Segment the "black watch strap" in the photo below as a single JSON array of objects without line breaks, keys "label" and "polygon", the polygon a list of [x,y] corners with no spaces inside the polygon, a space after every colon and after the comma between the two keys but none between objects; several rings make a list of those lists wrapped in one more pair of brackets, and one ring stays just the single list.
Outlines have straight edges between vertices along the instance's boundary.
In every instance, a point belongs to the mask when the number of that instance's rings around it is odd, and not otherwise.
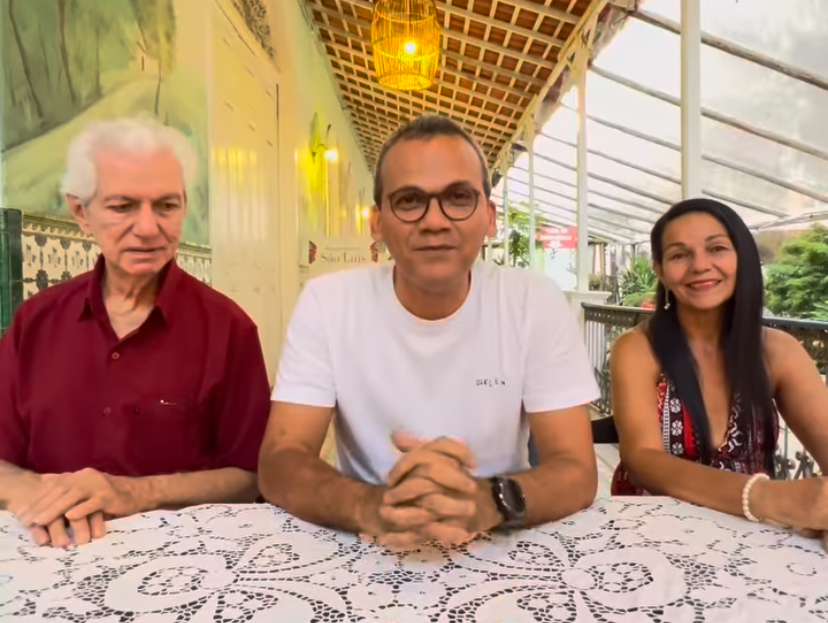
[{"label": "black watch strap", "polygon": [[497,509],[504,521],[497,527],[503,529],[516,529],[524,526],[526,517],[526,504],[524,495],[521,487],[517,481],[512,478],[501,476],[490,477],[492,495]]}]

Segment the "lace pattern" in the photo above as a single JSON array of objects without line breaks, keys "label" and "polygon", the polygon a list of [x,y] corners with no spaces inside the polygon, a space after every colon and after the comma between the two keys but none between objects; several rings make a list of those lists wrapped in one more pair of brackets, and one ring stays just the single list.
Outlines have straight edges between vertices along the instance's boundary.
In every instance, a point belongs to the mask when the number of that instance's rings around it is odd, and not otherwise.
[{"label": "lace pattern", "polygon": [[269,505],[203,506],[179,512],[157,512],[111,523],[107,538],[70,551],[33,546],[11,515],[0,512],[0,620],[88,623],[142,622],[427,623],[528,623],[533,622],[658,623],[795,621],[799,623],[824,623],[828,617],[828,560],[815,541],[669,499],[651,497],[601,499],[592,508],[569,519],[537,529],[483,538],[452,552],[431,546],[407,555],[392,554],[349,535],[306,524]]}]

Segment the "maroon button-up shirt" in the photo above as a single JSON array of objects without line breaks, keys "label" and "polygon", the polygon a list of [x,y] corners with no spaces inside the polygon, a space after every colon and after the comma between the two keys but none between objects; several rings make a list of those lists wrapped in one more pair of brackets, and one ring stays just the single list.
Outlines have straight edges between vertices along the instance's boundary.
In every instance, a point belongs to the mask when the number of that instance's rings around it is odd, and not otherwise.
[{"label": "maroon button-up shirt", "polygon": [[256,325],[234,302],[189,275],[172,262],[161,273],[155,307],[139,330],[119,341],[111,326],[102,297],[103,256],[93,271],[37,294],[20,307],[9,330],[0,343],[0,459],[37,473],[73,472],[88,466],[113,475],[144,476],[234,467],[254,472],[269,410],[269,385]]}]

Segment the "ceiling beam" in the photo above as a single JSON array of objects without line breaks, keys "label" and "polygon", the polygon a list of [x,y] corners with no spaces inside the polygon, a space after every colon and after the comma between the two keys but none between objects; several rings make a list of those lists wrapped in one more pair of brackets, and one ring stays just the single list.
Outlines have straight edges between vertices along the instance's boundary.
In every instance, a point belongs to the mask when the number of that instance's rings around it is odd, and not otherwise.
[{"label": "ceiling beam", "polygon": [[[518,60],[540,66],[547,66],[554,65],[555,61],[549,61],[545,59],[526,54],[518,50],[472,37],[466,34],[457,32],[449,28],[446,24],[447,20],[444,20],[444,26],[441,31],[444,39],[444,49],[446,45],[445,38],[453,38],[463,43],[474,45],[501,55],[509,55]],[[370,12],[373,11],[373,4],[367,0],[344,0],[355,6],[362,8]],[[486,20],[486,18],[470,11],[458,14],[462,18]],[[367,31],[367,36],[370,41],[371,25],[370,20],[366,22],[360,22],[360,26],[364,29],[363,37]],[[439,5],[437,9],[443,9],[444,16],[457,15],[457,11],[453,13],[448,5]],[[494,22],[497,27],[507,30],[508,24],[490,18],[489,21]],[[534,39],[540,39],[543,35],[535,33],[530,36]],[[559,40],[558,47],[562,46],[564,42]]]},{"label": "ceiling beam", "polygon": [[564,40],[558,39],[557,35],[550,37],[536,30],[525,28],[513,23],[520,11],[513,11],[512,22],[506,22],[484,15],[475,12],[469,8],[463,8],[442,3],[437,3],[438,14],[441,12],[449,16],[456,16],[461,18],[478,22],[492,28],[497,28],[506,31],[507,35],[517,34],[533,41],[548,46],[543,58],[550,52],[549,48],[559,48],[566,44]]},{"label": "ceiling beam", "polygon": [[[445,57],[442,57],[440,70],[490,88],[499,90],[510,95],[514,95],[521,100],[514,105],[519,105],[522,100],[531,96],[526,89],[503,84],[495,81],[482,78],[457,70],[449,68],[445,63]],[[330,11],[317,5],[313,8],[321,13],[325,19],[325,24],[317,24],[317,28],[328,30],[344,36],[343,31],[330,26],[329,18],[339,19],[344,22],[355,23],[353,19]],[[373,54],[345,46],[349,50],[353,50],[351,54],[356,54],[370,63],[370,70],[375,73],[373,66]],[[500,74],[508,78],[510,85],[513,80],[519,81],[523,78],[522,74],[515,76],[513,72],[505,72],[501,71]],[[348,37],[360,36],[355,33],[348,33]],[[527,76],[526,83],[532,85],[531,81]],[[329,41],[322,39],[323,44],[329,44]]]},{"label": "ceiling beam", "polygon": [[[702,116],[753,135],[801,152],[806,153],[822,160],[828,161],[828,152],[819,148],[791,138],[782,136],[774,132],[762,129],[751,125],[738,119],[702,107]],[[591,71],[601,77],[641,93],[676,106],[680,106],[680,99],[668,94],[645,86],[596,66],[592,66]]]},{"label": "ceiling beam", "polygon": [[[465,63],[479,67],[511,79],[522,80],[537,87],[543,84],[543,79],[514,70],[505,68],[500,65],[491,63],[480,59],[473,58],[448,50],[444,48],[441,52],[441,57],[445,59],[449,59],[459,63]],[[364,46],[368,55],[374,55],[367,50],[371,45],[370,38],[365,39],[364,35],[347,31],[337,27],[333,26],[328,23],[328,25],[319,25],[319,27],[359,43]],[[337,16],[343,21],[347,21],[344,16]],[[544,65],[536,61],[539,68]]]},{"label": "ceiling beam", "polygon": [[[655,219],[649,219],[629,214],[591,202],[589,202],[587,207],[627,219],[639,221],[644,223],[650,227],[655,223]],[[577,199],[563,194],[536,186],[536,191],[545,192],[559,198],[562,198],[568,201],[572,201],[575,206],[571,209],[577,210]],[[525,194],[510,188],[509,193],[514,193],[524,197],[529,197]],[[638,231],[641,233],[649,233],[649,229],[645,230],[640,230],[632,228],[633,231]],[[512,178],[508,178],[514,181],[526,185],[526,183]]]},{"label": "ceiling beam", "polygon": [[[504,140],[504,136],[489,129],[491,124],[483,122],[475,123],[474,119],[457,111],[449,111],[441,110],[439,104],[432,104],[426,101],[398,102],[398,107],[395,109],[388,100],[382,99],[378,102],[379,97],[368,92],[363,88],[346,84],[341,84],[342,89],[348,89],[348,93],[352,96],[357,96],[356,90],[360,95],[370,98],[374,98],[374,102],[367,98],[363,103],[367,106],[373,106],[402,117],[407,121],[421,114],[441,114],[463,120],[468,129],[475,134],[497,140]],[[404,113],[400,108],[407,108],[411,110],[411,114]]]},{"label": "ceiling beam", "polygon": [[[665,211],[656,208],[635,202],[635,201],[600,191],[590,188],[588,192],[596,196],[623,204],[655,215],[659,218]],[[576,189],[577,184],[535,171],[534,176],[541,180],[545,179],[569,188]],[[528,174],[528,169],[520,167],[513,166],[511,171],[520,171]]]},{"label": "ceiling beam", "polygon": [[[558,56],[558,61],[538,93],[534,95],[521,120],[513,136],[515,138],[522,135],[527,125],[533,120],[538,108],[563,74],[569,63],[569,59],[584,45],[583,37],[594,28],[598,28],[598,20],[602,11],[610,0],[591,0],[583,15],[577,19],[577,23],[568,37],[564,46]],[[510,142],[506,142],[494,161],[496,167],[505,159],[509,159]],[[509,0],[514,4],[520,0]]]},{"label": "ceiling beam", "polygon": [[503,5],[510,5],[517,8],[532,11],[542,17],[549,18],[558,21],[573,24],[578,23],[578,16],[572,14],[562,10],[547,6],[545,0],[543,4],[538,4],[529,0],[497,0],[498,4]]},{"label": "ceiling beam", "polygon": [[[588,153],[606,160],[676,185],[682,185],[679,177],[671,175],[633,163],[627,158],[617,157],[592,148],[587,148]],[[773,216],[787,216],[787,213],[750,202],[708,189],[702,189],[702,193],[714,198],[757,212]],[[547,134],[542,134],[543,136],[572,148],[577,148],[576,144]]]},{"label": "ceiling beam", "polygon": [[[828,203],[828,195],[824,194],[750,167],[739,164],[727,159],[703,153],[702,159],[718,166],[724,167],[786,189],[824,203]],[[588,114],[587,119],[597,124],[644,141],[669,149],[676,152],[680,152],[682,148],[679,144],[644,133],[593,115]],[[563,108],[575,111],[573,107],[561,104]]]},{"label": "ceiling beam", "polygon": [[[387,131],[389,135],[401,127],[405,122],[405,120],[394,126],[394,122],[383,117],[377,113],[366,109],[361,105],[364,103],[354,101],[354,96],[348,93],[342,94],[346,99],[346,103],[350,108],[356,117],[363,115],[372,115],[376,119],[364,119],[365,122],[371,124],[379,124]],[[484,137],[475,136],[475,139],[482,143],[485,147],[490,148],[498,143]]]},{"label": "ceiling beam", "polygon": [[[355,80],[380,90],[388,96],[389,91],[373,79],[367,69],[344,59],[332,59],[331,63],[338,63],[342,68],[332,68],[339,79]],[[446,95],[429,90],[408,93],[398,92],[393,92],[393,97],[406,97],[410,99],[424,99],[430,96],[449,101],[454,105],[455,101]],[[480,99],[486,102],[491,100],[484,94],[453,85],[446,84],[441,86],[472,98]],[[507,124],[516,122],[515,118],[500,112],[493,112],[485,108],[480,115],[481,119],[485,114],[493,119],[499,119]],[[367,78],[355,73],[348,73],[344,68],[349,68],[354,72],[360,72],[365,74]],[[472,102],[455,102],[465,106],[473,107]],[[493,101],[492,103],[502,107],[502,102]]]},{"label": "ceiling beam", "polygon": [[[432,91],[404,92],[390,92],[376,81],[353,74],[334,68],[334,72],[338,74],[341,80],[353,80],[365,86],[380,95],[393,101],[391,95],[407,101],[423,101],[430,97],[437,100],[450,108],[456,105],[462,105],[477,113],[477,117],[470,116],[470,118],[476,118],[490,125],[495,118],[507,124],[516,124],[516,119],[498,112],[493,112],[482,107],[478,108],[470,102],[462,102]],[[347,61],[336,61],[355,70],[362,70],[367,74],[368,72],[356,65]],[[477,97],[485,103],[487,99],[485,95],[477,94],[468,97]],[[485,115],[492,118],[488,121],[480,119]]]},{"label": "ceiling beam", "polygon": [[[824,91],[828,91],[828,80],[813,73],[798,68],[745,47],[702,31],[701,38],[703,44],[728,54],[755,64],[818,88]],[[642,10],[631,12],[631,16],[645,23],[668,31],[674,34],[680,35],[681,29],[678,23],[661,16]]]}]

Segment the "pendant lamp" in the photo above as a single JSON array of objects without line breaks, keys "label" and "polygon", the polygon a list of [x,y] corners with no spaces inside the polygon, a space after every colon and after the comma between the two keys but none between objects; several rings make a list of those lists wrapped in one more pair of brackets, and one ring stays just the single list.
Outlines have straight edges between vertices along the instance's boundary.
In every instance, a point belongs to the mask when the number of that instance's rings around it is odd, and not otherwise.
[{"label": "pendant lamp", "polygon": [[425,90],[433,84],[439,66],[441,45],[440,39],[441,31],[434,0],[375,0],[371,33],[375,69],[380,84],[389,89],[404,91]]}]

